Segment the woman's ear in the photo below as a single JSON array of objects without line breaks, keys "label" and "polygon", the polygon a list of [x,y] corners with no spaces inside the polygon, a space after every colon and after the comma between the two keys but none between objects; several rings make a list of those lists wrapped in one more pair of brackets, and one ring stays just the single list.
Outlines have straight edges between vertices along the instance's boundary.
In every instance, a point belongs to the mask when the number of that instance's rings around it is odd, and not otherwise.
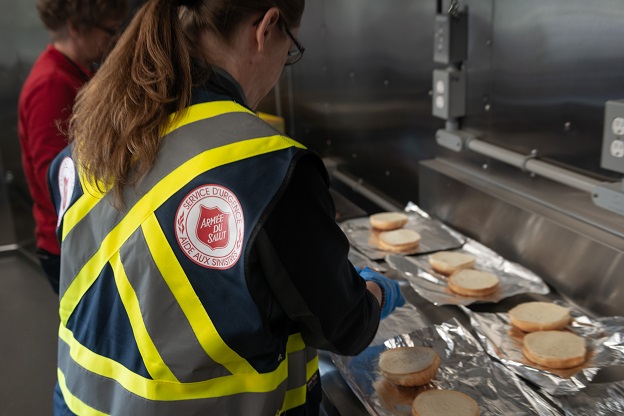
[{"label": "woman's ear", "polygon": [[84,33],[84,29],[80,27],[70,20],[67,20],[66,25],[66,29],[68,36],[74,39],[78,38],[79,37]]},{"label": "woman's ear", "polygon": [[267,11],[262,19],[256,27],[255,36],[257,47],[258,52],[264,51],[267,42],[269,37],[270,33],[275,31],[278,27],[280,16],[280,10],[276,7],[272,7]]}]

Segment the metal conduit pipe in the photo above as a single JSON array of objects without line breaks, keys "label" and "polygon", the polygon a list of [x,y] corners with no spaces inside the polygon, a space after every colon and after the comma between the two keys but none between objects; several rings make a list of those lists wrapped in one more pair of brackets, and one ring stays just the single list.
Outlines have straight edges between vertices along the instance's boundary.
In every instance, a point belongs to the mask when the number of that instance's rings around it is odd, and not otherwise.
[{"label": "metal conduit pipe", "polygon": [[564,185],[590,193],[602,182],[590,178],[545,162],[541,161],[535,159],[536,153],[526,156],[477,139],[469,139],[466,144],[467,148],[475,152],[506,163],[519,168],[527,172],[533,173]]}]

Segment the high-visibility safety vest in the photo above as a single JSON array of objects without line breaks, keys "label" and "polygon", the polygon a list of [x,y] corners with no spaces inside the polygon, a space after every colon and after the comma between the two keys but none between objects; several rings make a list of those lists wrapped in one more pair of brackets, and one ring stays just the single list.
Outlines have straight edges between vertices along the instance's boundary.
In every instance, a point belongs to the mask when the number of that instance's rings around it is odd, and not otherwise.
[{"label": "high-visibility safety vest", "polygon": [[69,410],[80,415],[277,415],[306,403],[307,386],[318,376],[318,351],[305,345],[300,334],[289,329],[282,336],[268,337],[263,332],[260,315],[245,282],[246,252],[268,208],[287,179],[291,163],[304,146],[281,135],[247,109],[229,100],[194,104],[174,119],[162,138],[158,157],[150,173],[135,188],[127,187],[124,196],[125,208],[113,209],[113,196],[82,180],[68,152],[54,160],[50,173],[54,186],[58,186],[59,235],[62,245],[58,366],[58,384]]}]

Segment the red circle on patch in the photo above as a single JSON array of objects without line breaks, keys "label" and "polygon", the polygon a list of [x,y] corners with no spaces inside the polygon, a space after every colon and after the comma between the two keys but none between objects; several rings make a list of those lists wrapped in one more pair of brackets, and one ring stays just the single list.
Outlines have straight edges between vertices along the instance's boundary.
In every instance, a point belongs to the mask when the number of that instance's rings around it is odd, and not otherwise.
[{"label": "red circle on patch", "polygon": [[242,207],[234,193],[221,185],[207,184],[196,188],[186,195],[178,207],[175,218],[175,231],[178,244],[187,257],[195,263],[206,268],[224,270],[233,267],[239,259],[242,251],[244,232],[244,217]]}]

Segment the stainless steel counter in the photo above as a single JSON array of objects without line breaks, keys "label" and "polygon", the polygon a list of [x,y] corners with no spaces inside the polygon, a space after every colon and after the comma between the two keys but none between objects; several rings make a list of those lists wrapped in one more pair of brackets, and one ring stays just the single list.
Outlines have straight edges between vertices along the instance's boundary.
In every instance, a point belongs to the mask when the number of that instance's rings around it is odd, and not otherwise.
[{"label": "stainless steel counter", "polygon": [[[324,406],[333,408],[339,415],[365,415],[370,414],[347,383],[333,362],[329,354],[321,351],[319,360],[324,393],[327,399]],[[402,291],[407,301],[417,308],[418,312],[431,324],[437,325],[455,318],[465,327],[470,329],[476,337],[470,325],[470,319],[458,306],[436,306],[416,293],[414,289],[395,271],[384,263],[380,263],[388,270],[385,274],[390,278],[398,280],[401,285]],[[587,313],[588,317],[598,317],[580,306],[573,303],[570,299],[559,294],[553,287],[548,295],[541,295],[529,293],[512,296],[495,303],[472,304],[468,308],[475,312],[505,312],[519,303],[538,300],[547,301],[562,301]],[[624,367],[614,366],[602,370],[594,377],[593,384],[624,380]],[[339,194],[338,210],[344,210],[341,215],[344,219],[356,216],[348,211],[357,206],[342,194]],[[359,209],[358,215],[361,215],[361,207]]]}]

